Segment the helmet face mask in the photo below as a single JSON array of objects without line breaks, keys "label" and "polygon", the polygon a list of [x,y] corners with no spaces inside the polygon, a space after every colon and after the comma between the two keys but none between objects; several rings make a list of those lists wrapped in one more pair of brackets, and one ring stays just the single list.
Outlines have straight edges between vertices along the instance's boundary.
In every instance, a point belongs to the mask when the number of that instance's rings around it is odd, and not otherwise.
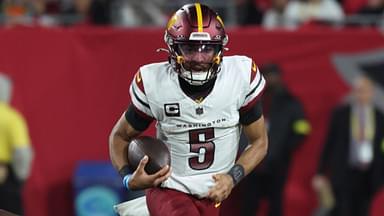
[{"label": "helmet face mask", "polygon": [[228,40],[224,30],[224,25],[219,16],[207,6],[198,4],[189,4],[184,6],[175,13],[168,23],[164,38],[170,53],[169,59],[173,68],[178,75],[192,85],[202,85],[215,77],[220,70],[224,47]]},{"label": "helmet face mask", "polygon": [[183,65],[186,70],[195,71],[208,71],[211,66],[214,60],[215,56],[217,56],[219,53],[221,49],[221,45],[217,44],[213,44],[197,43],[198,44],[190,43],[183,43],[177,45],[177,49],[182,57],[183,57]]}]

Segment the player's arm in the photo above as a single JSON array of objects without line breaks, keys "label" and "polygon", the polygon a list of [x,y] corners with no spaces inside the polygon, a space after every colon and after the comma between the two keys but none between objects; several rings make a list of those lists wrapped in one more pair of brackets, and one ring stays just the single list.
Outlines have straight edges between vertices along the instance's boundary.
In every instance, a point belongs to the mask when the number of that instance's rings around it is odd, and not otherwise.
[{"label": "player's arm", "polygon": [[248,139],[249,144],[240,156],[235,165],[229,173],[233,178],[236,185],[242,178],[250,173],[260,162],[265,156],[267,152],[268,144],[267,132],[265,127],[262,106],[260,98],[264,89],[266,84],[265,80],[254,62],[252,62],[252,66],[249,89],[245,98],[244,104],[240,109],[240,118],[239,120],[243,127],[243,131]]},{"label": "player's arm", "polygon": [[138,135],[149,127],[150,123],[154,120],[152,116],[145,91],[140,69],[136,74],[130,86],[130,95],[132,102],[129,106],[127,110],[120,118],[113,128],[109,138],[109,148],[111,161],[114,166],[121,173],[119,174],[123,176],[129,172],[128,168],[128,164],[127,155],[122,152],[126,152],[130,140]]},{"label": "player's arm", "polygon": [[239,121],[243,126],[243,130],[249,141],[249,145],[239,158],[235,165],[230,169],[228,173],[222,173],[214,175],[213,178],[215,182],[215,186],[211,188],[207,197],[217,202],[220,202],[227,198],[236,184],[240,182],[240,180],[252,171],[266,155],[268,146],[267,135],[262,114],[261,103],[259,99],[265,86],[265,81],[254,62],[251,65],[251,70],[248,82],[249,82],[248,90],[245,94],[244,101],[239,111],[240,117]]},{"label": "player's arm", "polygon": [[268,144],[267,139],[267,135],[266,130],[264,124],[264,119],[262,115],[261,103],[257,102],[255,105],[250,108],[245,112],[241,113],[240,118],[240,122],[243,126],[243,130],[249,141],[249,145],[243,152],[240,156],[235,165],[231,168],[229,172],[224,174],[222,173],[214,175],[213,178],[216,184],[208,193],[208,197],[216,202],[220,202],[227,198],[231,192],[234,186],[238,183],[257,166],[260,162],[265,156],[267,151]]},{"label": "player's arm", "polygon": [[137,136],[141,133],[141,131],[135,130],[130,123],[126,120],[125,116],[125,112],[117,122],[113,128],[109,137],[109,150],[111,161],[116,170],[120,170],[124,167],[128,165],[128,161],[125,152],[127,151],[128,145],[131,139]]},{"label": "player's arm", "polygon": [[243,130],[249,141],[249,145],[243,152],[240,156],[236,163],[236,164],[241,166],[244,170],[244,176],[248,175],[262,160],[266,156],[268,147],[268,140],[263,115],[257,120],[248,125],[243,125]]},{"label": "player's arm", "polygon": [[11,165],[16,176],[20,181],[25,181],[28,177],[30,173],[31,167],[31,163],[33,159],[33,150],[30,141],[28,129],[27,124],[23,116],[19,113],[15,113],[12,118],[8,126],[9,136],[12,146],[13,151],[12,154],[12,158]]},{"label": "player's arm", "polygon": [[148,161],[148,157],[144,157],[139,164],[136,170],[130,170],[129,168],[127,156],[127,150],[131,139],[141,134],[141,132],[148,128],[152,121],[145,117],[137,111],[136,112],[133,103],[124,114],[120,118],[113,128],[109,138],[109,150],[112,163],[119,172],[123,179],[123,183],[128,189],[132,190],[143,189],[156,186],[158,185],[169,177],[171,173],[170,168],[167,166],[162,169],[153,175],[149,175],[145,172],[144,168]]}]

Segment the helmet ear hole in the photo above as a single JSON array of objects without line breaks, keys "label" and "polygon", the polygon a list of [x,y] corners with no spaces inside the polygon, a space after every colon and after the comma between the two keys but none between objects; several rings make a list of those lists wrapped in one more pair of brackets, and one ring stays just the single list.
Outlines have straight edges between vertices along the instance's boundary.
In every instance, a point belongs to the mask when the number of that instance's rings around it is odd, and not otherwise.
[{"label": "helmet ear hole", "polygon": [[220,64],[221,60],[221,57],[218,55],[216,55],[213,60],[213,63],[218,64]]},{"label": "helmet ear hole", "polygon": [[183,56],[179,56],[179,54],[176,58],[176,62],[179,64],[185,63],[184,62],[184,57]]}]

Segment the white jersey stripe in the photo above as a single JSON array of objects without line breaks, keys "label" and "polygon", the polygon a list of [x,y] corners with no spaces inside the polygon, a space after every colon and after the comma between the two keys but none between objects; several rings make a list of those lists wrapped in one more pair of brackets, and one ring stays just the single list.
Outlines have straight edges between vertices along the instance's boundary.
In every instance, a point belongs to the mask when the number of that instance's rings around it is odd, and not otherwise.
[{"label": "white jersey stripe", "polygon": [[145,97],[140,97],[139,94],[140,91],[136,91],[138,90],[133,86],[132,88],[132,92],[136,100],[142,104],[144,106],[150,109],[150,107]]},{"label": "white jersey stripe", "polygon": [[265,84],[265,81],[263,77],[261,77],[258,81],[255,87],[253,87],[253,89],[246,95],[246,99],[247,98],[253,94],[260,86],[262,86],[263,81]]},{"label": "white jersey stripe", "polygon": [[132,102],[137,109],[151,117],[153,117],[152,112],[151,112],[149,104],[148,105],[147,100],[145,97],[144,99],[139,97],[134,88],[133,85],[131,85],[130,90],[130,94]]},{"label": "white jersey stripe", "polygon": [[263,78],[258,68],[257,67],[257,71],[255,72],[252,71],[251,73],[256,73],[256,77],[251,81],[250,85],[250,89],[254,89],[260,82],[260,80]]},{"label": "white jersey stripe", "polygon": [[135,81],[130,85],[132,85],[134,92],[138,97],[139,99],[148,104],[147,100],[147,96],[146,95],[141,89]]},{"label": "white jersey stripe", "polygon": [[248,105],[254,98],[258,97],[263,90],[265,86],[266,82],[264,78],[262,76],[259,80],[258,84],[247,94],[245,101],[242,107],[244,107]]}]

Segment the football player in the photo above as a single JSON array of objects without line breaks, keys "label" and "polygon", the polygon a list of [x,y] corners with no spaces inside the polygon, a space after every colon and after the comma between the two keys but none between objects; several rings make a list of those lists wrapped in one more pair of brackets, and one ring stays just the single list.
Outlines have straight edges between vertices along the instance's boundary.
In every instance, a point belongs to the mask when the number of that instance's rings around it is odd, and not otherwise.
[{"label": "football player", "polygon": [[[112,163],[122,176],[125,185],[129,190],[146,189],[146,202],[151,216],[162,215],[219,215],[219,203],[226,199],[237,184],[261,162],[267,151],[267,137],[260,102],[260,97],[265,86],[265,81],[254,62],[246,56],[223,56],[228,39],[223,22],[219,15],[208,7],[199,3],[184,5],[172,16],[167,25],[164,37],[169,53],[169,61],[144,65],[137,72],[130,88],[131,104],[118,121],[111,132],[109,146]],[[143,158],[136,170],[130,170],[124,151],[131,139],[147,129],[152,121],[156,121],[157,138],[162,140],[168,145],[171,155],[171,167],[165,167],[153,175],[148,175],[144,170],[148,157]],[[249,145],[236,161],[241,128],[249,138]]]}]

